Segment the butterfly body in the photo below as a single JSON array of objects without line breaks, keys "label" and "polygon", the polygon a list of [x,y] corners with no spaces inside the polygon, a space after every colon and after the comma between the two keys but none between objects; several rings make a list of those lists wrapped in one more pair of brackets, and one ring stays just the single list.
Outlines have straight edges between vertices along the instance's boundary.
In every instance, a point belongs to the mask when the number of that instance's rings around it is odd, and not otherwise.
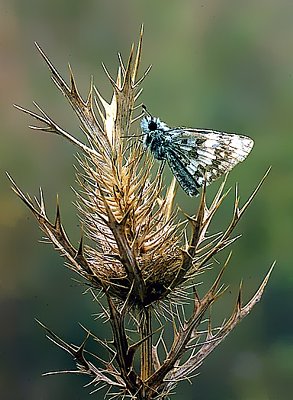
[{"label": "butterfly body", "polygon": [[237,164],[245,159],[253,147],[253,140],[246,136],[217,131],[205,129],[180,128],[171,128],[158,118],[146,114],[141,121],[141,128],[144,136],[143,140],[145,148],[149,148],[155,159],[160,160],[166,160],[178,182],[186,193],[191,196],[195,196],[199,193],[198,189],[204,184],[204,180],[208,184],[232,169]]}]

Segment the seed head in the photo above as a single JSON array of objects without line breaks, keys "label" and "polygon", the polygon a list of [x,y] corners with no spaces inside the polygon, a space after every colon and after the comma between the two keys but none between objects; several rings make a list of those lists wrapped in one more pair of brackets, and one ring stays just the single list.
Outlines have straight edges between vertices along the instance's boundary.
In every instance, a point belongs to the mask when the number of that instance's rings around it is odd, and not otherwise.
[{"label": "seed head", "polygon": [[[138,72],[141,56],[143,31],[136,49],[132,46],[126,67],[120,57],[117,77],[113,79],[104,67],[107,76],[113,89],[113,96],[110,104],[103,98],[91,80],[89,93],[85,101],[79,93],[70,67],[70,85],[63,79],[39,45],[36,46],[49,68],[54,83],[68,101],[79,119],[85,138],[84,142],[80,141],[53,121],[41,107],[35,103],[38,112],[30,111],[19,106],[15,107],[36,119],[42,126],[31,126],[32,129],[56,134],[65,138],[77,147],[79,152],[77,175],[76,204],[83,229],[79,245],[75,246],[70,242],[62,225],[60,209],[57,201],[55,222],[48,220],[42,192],[35,202],[21,191],[11,178],[13,189],[34,214],[46,236],[66,260],[69,267],[85,279],[94,297],[101,306],[103,315],[110,321],[113,337],[112,345],[88,331],[84,342],[79,346],[68,344],[42,324],[51,339],[74,357],[78,372],[90,376],[93,384],[99,388],[105,385],[119,390],[112,395],[137,399],[165,399],[180,380],[191,378],[206,357],[251,310],[261,297],[270,275],[271,269],[253,298],[245,306],[241,302],[241,286],[234,310],[230,318],[219,327],[213,328],[211,318],[204,324],[204,316],[210,313],[211,306],[225,290],[221,282],[230,255],[213,283],[201,297],[197,291],[199,275],[209,267],[214,257],[238,238],[231,235],[265,179],[267,172],[246,203],[240,208],[238,194],[236,190],[233,214],[226,228],[214,235],[208,237],[208,230],[212,220],[228,193],[224,191],[225,179],[209,206],[206,200],[206,188],[204,184],[198,206],[193,214],[180,221],[178,208],[175,204],[176,184],[174,179],[167,190],[162,181],[162,171],[142,146],[140,133],[135,122],[141,117],[138,99],[141,92],[140,86],[150,68],[139,78]],[[92,337],[109,351],[109,360],[102,361],[103,367],[96,367],[85,350],[86,341]],[[193,304],[193,310],[190,315],[186,315],[185,304]],[[138,352],[140,360],[140,368],[135,367],[134,356]],[[132,325],[137,333],[132,335],[126,328],[126,324]],[[107,307],[100,303],[99,293],[106,297]],[[166,334],[173,339],[170,348],[165,342]]]}]

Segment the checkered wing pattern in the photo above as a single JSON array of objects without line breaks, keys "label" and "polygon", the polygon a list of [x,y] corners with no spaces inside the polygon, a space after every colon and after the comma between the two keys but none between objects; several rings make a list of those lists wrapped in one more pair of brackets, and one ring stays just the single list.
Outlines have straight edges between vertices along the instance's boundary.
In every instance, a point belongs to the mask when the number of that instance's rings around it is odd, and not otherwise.
[{"label": "checkered wing pattern", "polygon": [[253,146],[253,140],[246,136],[210,130],[196,129],[177,129],[169,132],[173,138],[168,145],[167,158],[168,163],[174,175],[184,190],[191,196],[198,194],[198,189],[203,185],[204,181],[208,184],[212,182],[229,171],[240,162],[244,160],[250,152]]},{"label": "checkered wing pattern", "polygon": [[143,118],[141,122],[141,126],[144,136],[144,142],[145,148],[149,148],[152,153],[157,160],[166,160],[179,183],[186,193],[191,196],[196,196],[199,192],[199,188],[203,186],[204,182],[208,184],[212,182],[224,174],[228,172],[236,165],[244,160],[250,152],[254,143],[252,139],[246,136],[218,131],[205,129],[177,128],[170,128],[163,122],[159,118],[148,115]]}]

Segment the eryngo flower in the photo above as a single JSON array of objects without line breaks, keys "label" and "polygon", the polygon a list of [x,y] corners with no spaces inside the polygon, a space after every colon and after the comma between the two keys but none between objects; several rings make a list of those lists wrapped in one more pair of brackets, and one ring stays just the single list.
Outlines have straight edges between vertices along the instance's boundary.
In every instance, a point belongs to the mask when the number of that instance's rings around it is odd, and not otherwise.
[{"label": "eryngo flower", "polygon": [[[103,368],[96,366],[84,349],[86,340],[81,346],[69,345],[45,327],[52,340],[75,357],[78,372],[92,376],[92,383],[98,387],[105,385],[118,388],[117,396],[128,396],[134,399],[164,399],[178,381],[189,378],[208,355],[249,312],[260,299],[269,277],[271,269],[252,299],[244,306],[241,300],[241,287],[232,316],[219,327],[213,328],[210,319],[205,330],[201,329],[204,318],[212,305],[224,291],[221,281],[229,257],[212,284],[201,297],[196,290],[200,275],[210,264],[214,256],[234,242],[233,231],[263,182],[265,176],[244,205],[239,208],[239,198],[236,192],[232,218],[224,231],[210,237],[207,233],[212,219],[228,193],[224,191],[225,180],[220,186],[218,192],[209,206],[206,201],[206,189],[204,185],[194,216],[186,216],[185,221],[180,220],[178,208],[175,204],[176,184],[175,179],[166,190],[158,165],[143,147],[134,122],[141,117],[140,108],[136,103],[141,92],[140,87],[149,70],[138,78],[138,70],[141,56],[142,32],[136,51],[133,46],[126,66],[119,55],[118,76],[114,80],[105,69],[106,74],[113,88],[112,102],[107,103],[91,81],[88,97],[85,101],[79,94],[74,77],[70,68],[70,86],[65,82],[38,44],[39,51],[50,69],[53,81],[69,102],[79,119],[86,141],[81,142],[57,124],[36,103],[37,113],[15,106],[41,122],[41,126],[31,126],[32,129],[53,133],[66,138],[79,149],[77,180],[79,187],[76,192],[77,199],[76,203],[84,231],[78,247],[71,244],[62,225],[58,202],[55,223],[48,219],[42,192],[39,199],[34,202],[19,189],[13,181],[13,189],[32,211],[46,236],[67,260],[67,265],[86,280],[95,299],[99,302],[99,295],[106,297],[107,307],[101,304],[103,313],[109,320],[113,335],[113,344],[108,343],[88,332],[87,336],[92,336],[108,350],[110,359],[103,361]],[[165,317],[170,323],[172,344],[169,348],[165,342],[166,326],[162,321]],[[187,303],[193,303],[193,311],[186,317],[184,308]],[[136,329],[137,334],[130,334],[126,328],[126,321]],[[140,367],[135,367],[134,356],[138,352],[140,360]]]}]

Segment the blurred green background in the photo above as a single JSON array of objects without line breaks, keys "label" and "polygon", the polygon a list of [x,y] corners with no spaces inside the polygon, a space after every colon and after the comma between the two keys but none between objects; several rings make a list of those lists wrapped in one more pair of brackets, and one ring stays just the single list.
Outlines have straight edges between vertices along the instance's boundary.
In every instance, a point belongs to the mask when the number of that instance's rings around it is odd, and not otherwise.
[{"label": "blurred green background", "polygon": [[[244,279],[244,301],[254,293],[273,260],[277,258],[277,265],[262,301],[214,353],[207,360],[192,385],[185,383],[178,387],[176,399],[243,400],[291,400],[293,389],[292,248],[293,162],[293,1],[286,0],[136,1],[91,0],[77,1],[0,0],[0,111],[1,125],[0,148],[1,155],[0,274],[0,398],[15,400],[84,399],[89,398],[86,378],[68,375],[41,377],[42,372],[58,369],[71,369],[74,365],[69,357],[45,339],[44,333],[35,322],[36,317],[68,340],[76,343],[84,338],[78,322],[88,326],[102,336],[107,329],[91,315],[98,311],[90,296],[81,296],[84,288],[73,280],[74,276],[63,265],[63,261],[50,246],[38,243],[41,234],[33,217],[11,191],[4,172],[9,171],[21,187],[33,195],[37,194],[39,185],[43,187],[49,213],[53,218],[56,196],[59,192],[64,224],[73,243],[77,243],[80,231],[73,204],[74,196],[70,186],[74,185],[75,148],[58,137],[36,133],[26,128],[32,120],[12,108],[13,102],[30,108],[34,99],[57,121],[75,135],[81,135],[71,110],[52,84],[46,67],[32,43],[38,41],[63,75],[67,77],[67,61],[72,64],[81,93],[86,96],[90,75],[94,75],[96,84],[108,99],[111,91],[101,67],[102,60],[114,75],[117,68],[117,51],[127,57],[131,43],[137,40],[141,22],[145,25],[143,69],[151,63],[154,67],[144,85],[142,100],[153,114],[170,124],[210,128],[247,134],[255,139],[255,148],[247,160],[230,174],[229,185],[239,182],[243,202],[271,164],[272,170],[265,184],[239,226],[243,236],[233,247],[233,257],[225,281],[231,285],[222,304],[222,312],[230,313],[240,279]],[[191,212],[195,202],[182,193],[178,197],[181,207]],[[220,230],[230,214],[231,195],[218,220]],[[99,393],[90,398],[102,398]]]}]

